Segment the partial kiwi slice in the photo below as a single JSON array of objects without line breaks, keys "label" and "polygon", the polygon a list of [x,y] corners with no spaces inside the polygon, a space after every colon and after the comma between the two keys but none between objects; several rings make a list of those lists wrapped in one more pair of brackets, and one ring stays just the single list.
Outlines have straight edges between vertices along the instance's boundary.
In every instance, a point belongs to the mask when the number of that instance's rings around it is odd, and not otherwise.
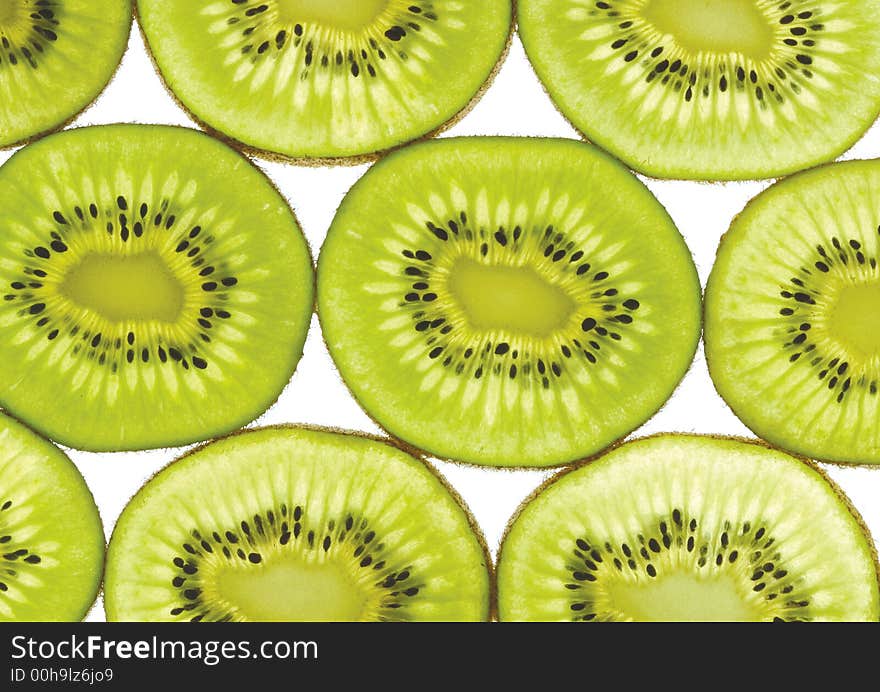
[{"label": "partial kiwi slice", "polygon": [[160,126],[121,125],[78,129],[54,135],[16,153],[0,170],[0,404],[59,443],[82,449],[105,451],[180,445],[235,430],[259,415],[278,397],[300,358],[313,307],[313,270],[309,251],[290,208],[268,179],[245,158],[214,139],[192,130]]},{"label": "partial kiwi slice", "polygon": [[776,450],[743,440],[683,435],[662,435],[630,442],[573,471],[559,475],[527,501],[509,526],[500,551],[498,570],[499,617],[503,620],[635,621],[877,621],[880,617],[877,556],[864,524],[843,494],[814,466]]},{"label": "partial kiwi slice", "polygon": [[596,453],[642,424],[666,401],[690,364],[699,338],[701,293],[696,271],[685,243],[662,206],[630,172],[594,147],[571,140],[464,138],[423,143],[395,153],[376,165],[346,196],[331,227],[319,258],[318,303],[325,339],[344,380],[369,414],[394,435],[434,455],[466,462],[502,466],[546,466],[566,463]]},{"label": "partial kiwi slice", "polygon": [[1,0],[0,5],[0,148],[18,144],[40,134],[57,128],[88,106],[104,88],[117,68],[127,45],[132,19],[132,2],[128,0]]},{"label": "partial kiwi slice", "polygon": [[104,533],[98,510],[91,494],[77,468],[59,449],[10,417],[0,413],[0,621],[76,621],[82,619],[95,600],[100,585],[104,560]]},{"label": "partial kiwi slice", "polygon": [[512,32],[511,0],[483,0],[474,3],[449,0],[209,0],[197,3],[138,0],[139,18],[148,46],[169,89],[198,121],[251,148],[293,159],[326,159],[365,158],[437,131],[461,115],[476,100],[501,61]]},{"label": "partial kiwi slice", "polygon": [[718,391],[747,426],[773,444],[814,458],[839,462],[880,463],[880,231],[880,161],[857,161],[829,165],[787,179],[761,194],[739,215],[722,241],[706,292],[706,351],[710,372]]},{"label": "partial kiwi slice", "polygon": [[468,513],[436,473],[424,463],[376,438],[303,427],[280,427],[242,433],[208,445],[168,466],[144,486],[123,512],[111,538],[104,600],[110,620],[163,621],[329,621],[486,620],[490,610],[490,574],[484,545]]},{"label": "partial kiwi slice", "polygon": [[519,0],[519,31],[532,64],[561,112],[591,140],[615,154],[637,171],[658,177],[723,180],[776,177],[832,160],[851,146],[877,118],[880,101],[880,0],[853,2],[817,0]]}]

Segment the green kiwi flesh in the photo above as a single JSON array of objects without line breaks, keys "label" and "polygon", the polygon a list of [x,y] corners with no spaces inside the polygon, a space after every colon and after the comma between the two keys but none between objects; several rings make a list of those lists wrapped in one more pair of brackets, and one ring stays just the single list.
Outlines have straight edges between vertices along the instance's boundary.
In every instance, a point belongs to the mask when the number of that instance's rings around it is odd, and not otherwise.
[{"label": "green kiwi flesh", "polygon": [[318,274],[318,308],[325,339],[341,375],[365,410],[388,431],[413,446],[445,459],[497,466],[547,466],[567,463],[599,452],[643,423],[666,401],[690,365],[699,336],[701,293],[695,267],[684,241],[661,205],[629,171],[593,146],[571,140],[499,138],[463,138],[425,142],[394,153],[373,167],[352,189],[340,207],[320,254]]},{"label": "green kiwi flesh", "polygon": [[748,427],[775,445],[813,458],[838,462],[880,463],[880,274],[880,207],[876,198],[880,183],[880,161],[856,161],[828,165],[784,180],[755,198],[736,219],[723,239],[707,286],[705,344],[710,373],[720,394]]},{"label": "green kiwi flesh", "polygon": [[169,89],[199,121],[250,148],[292,159],[360,159],[433,133],[462,113],[477,97],[501,60],[512,30],[511,0],[454,1],[450,0],[219,0],[196,3],[138,0],[138,15],[149,49]]},{"label": "green kiwi flesh", "polygon": [[185,444],[236,430],[266,410],[287,383],[301,355],[313,308],[313,269],[309,251],[290,208],[268,179],[241,155],[208,136],[192,130],[160,126],[119,125],[77,129],[52,135],[16,153],[0,171],[0,404],[46,436],[71,447],[101,452]]},{"label": "green kiwi flesh", "polygon": [[379,440],[326,430],[284,426],[242,433],[206,446],[168,466],[147,483],[124,510],[110,540],[104,602],[110,620],[137,621],[486,621],[490,611],[490,577],[487,554],[466,510],[433,471],[421,461]]},{"label": "green kiwi flesh", "polygon": [[104,557],[104,534],[97,507],[79,471],[61,451],[10,417],[0,413],[0,622],[75,621],[82,619],[96,598],[101,580]]},{"label": "green kiwi flesh", "polygon": [[830,161],[850,147],[874,122],[880,109],[880,45],[875,38],[880,32],[880,1],[844,2],[817,0],[520,0],[518,7],[519,32],[533,66],[562,113],[589,138],[642,173],[665,178],[726,180],[776,177]]},{"label": "green kiwi flesh", "polygon": [[104,88],[119,64],[126,47],[132,20],[132,3],[128,0],[3,0],[0,4],[0,148],[14,145],[61,126],[90,104]]},{"label": "green kiwi flesh", "polygon": [[845,497],[815,467],[784,453],[740,440],[681,435],[664,435],[630,442],[573,471],[561,474],[530,499],[510,524],[500,552],[498,567],[499,616],[501,620],[572,621],[877,621],[880,617],[877,564],[871,537]]}]

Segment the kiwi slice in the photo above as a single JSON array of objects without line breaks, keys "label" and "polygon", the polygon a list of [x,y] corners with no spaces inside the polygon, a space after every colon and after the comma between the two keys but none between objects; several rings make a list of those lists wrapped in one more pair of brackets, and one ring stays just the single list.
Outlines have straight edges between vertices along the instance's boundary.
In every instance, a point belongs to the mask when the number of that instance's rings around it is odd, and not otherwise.
[{"label": "kiwi slice", "polygon": [[596,148],[577,141],[505,138],[464,138],[423,143],[392,154],[367,173],[345,198],[331,227],[319,258],[318,303],[325,339],[344,380],[367,412],[396,437],[435,455],[465,462],[502,466],[543,466],[563,464],[596,453],[642,424],[665,402],[691,363],[699,336],[701,295],[696,271],[685,243],[662,206],[630,172]]},{"label": "kiwi slice", "polygon": [[12,146],[59,127],[87,107],[106,86],[119,64],[126,47],[132,20],[132,3],[128,0],[1,0],[0,5],[0,148]]},{"label": "kiwi slice", "polygon": [[84,479],[69,458],[53,445],[10,417],[0,413],[0,621],[74,621],[82,619],[95,600],[100,585],[104,558],[104,533],[98,510]]},{"label": "kiwi slice", "polygon": [[707,287],[705,344],[710,373],[720,394],[748,427],[773,444],[815,458],[838,462],[880,463],[880,254],[880,209],[876,197],[880,184],[880,160],[831,164],[787,179],[754,198],[723,238]]},{"label": "kiwi slice", "polygon": [[429,466],[381,440],[333,431],[300,427],[277,427],[242,433],[211,444],[173,463],[148,482],[124,510],[113,533],[108,555],[105,600],[109,620],[142,621],[329,621],[486,620],[491,606],[489,560],[477,528],[456,496]]},{"label": "kiwi slice", "polygon": [[300,356],[313,309],[313,269],[308,247],[285,200],[248,160],[214,139],[192,130],[161,126],[119,125],[78,129],[54,135],[16,153],[0,170],[0,403],[29,424],[58,442],[81,449],[108,451],[186,444],[237,429],[264,411],[286,385]]},{"label": "kiwi slice", "polygon": [[519,0],[519,31],[531,62],[561,112],[591,140],[615,154],[637,171],[659,177],[724,180],[776,177],[832,160],[852,145],[876,119],[880,105],[880,1],[846,2],[823,0]]},{"label": "kiwi slice", "polygon": [[631,442],[584,466],[557,476],[525,503],[510,524],[500,552],[498,567],[499,616],[502,620],[641,621],[877,621],[880,617],[877,556],[864,524],[843,494],[814,466],[776,450],[742,440],[684,435],[662,435]]},{"label": "kiwi slice", "polygon": [[292,159],[361,159],[440,130],[466,112],[482,92],[506,52],[512,29],[511,0],[483,0],[474,3],[449,0],[209,0],[197,3],[138,0],[139,18],[149,49],[169,89],[197,120],[250,148]]}]

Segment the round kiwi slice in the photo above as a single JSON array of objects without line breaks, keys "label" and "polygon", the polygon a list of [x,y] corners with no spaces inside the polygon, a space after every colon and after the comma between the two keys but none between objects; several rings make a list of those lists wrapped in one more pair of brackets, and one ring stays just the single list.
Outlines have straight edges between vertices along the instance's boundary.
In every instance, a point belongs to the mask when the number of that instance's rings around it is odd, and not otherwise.
[{"label": "round kiwi slice", "polygon": [[61,126],[90,104],[105,87],[118,66],[126,47],[132,20],[132,3],[128,0],[1,0],[0,5],[0,148],[14,145]]},{"label": "round kiwi slice", "polygon": [[852,145],[876,119],[880,106],[880,0],[853,2],[815,0],[519,0],[519,31],[531,62],[561,112],[591,140],[615,154],[638,171],[658,177],[723,180],[776,177],[832,160]]},{"label": "round kiwi slice", "polygon": [[264,411],[287,383],[301,354],[313,307],[313,270],[309,250],[288,205],[265,176],[240,154],[198,131],[163,126],[118,125],[74,130],[54,135],[16,153],[0,170],[0,382],[0,403],[35,428],[65,445],[99,452],[186,444],[237,429]]},{"label": "round kiwi slice", "polygon": [[663,435],[631,442],[586,465],[554,478],[525,504],[509,526],[500,553],[498,567],[499,616],[501,620],[632,621],[877,621],[880,617],[877,563],[873,545],[861,520],[842,493],[814,467],[784,453],[741,440],[681,435]]},{"label": "round kiwi slice", "polygon": [[434,455],[466,462],[503,466],[546,466],[566,463],[596,453],[642,424],[665,402],[691,363],[699,336],[701,295],[696,271],[685,243],[662,206],[630,172],[596,148],[577,141],[505,138],[464,138],[423,143],[395,153],[378,163],[346,196],[331,227],[319,259],[318,303],[325,339],[344,380],[369,414],[394,435]]},{"label": "round kiwi slice", "polygon": [[206,446],[168,466],[149,482],[125,508],[113,533],[108,555],[105,600],[109,620],[142,621],[327,621],[486,620],[490,610],[489,558],[470,516],[437,474],[424,463],[380,440],[319,429],[280,427],[243,433]]},{"label": "round kiwi slice", "polygon": [[770,188],[751,202],[723,238],[707,287],[705,344],[710,373],[719,392],[746,425],[773,444],[814,458],[839,462],[880,463],[880,243],[880,209],[877,192],[880,187],[880,161],[859,161],[829,165],[792,177]]},{"label": "round kiwi slice", "polygon": [[94,601],[100,585],[104,558],[104,534],[97,507],[81,475],[70,459],[54,446],[8,416],[0,414],[0,621],[74,621],[82,619]]},{"label": "round kiwi slice", "polygon": [[451,0],[214,0],[197,2],[137,1],[140,24],[153,57],[168,87],[197,120],[250,148],[295,159],[361,159],[437,131],[464,113],[480,94],[505,54],[512,29],[511,0],[482,0],[476,3]]}]

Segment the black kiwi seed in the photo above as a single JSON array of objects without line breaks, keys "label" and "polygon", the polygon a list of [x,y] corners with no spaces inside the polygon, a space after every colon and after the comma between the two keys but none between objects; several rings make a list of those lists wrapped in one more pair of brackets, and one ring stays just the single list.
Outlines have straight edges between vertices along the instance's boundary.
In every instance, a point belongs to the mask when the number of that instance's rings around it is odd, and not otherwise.
[{"label": "black kiwi seed", "polygon": [[40,0],[34,4],[40,8],[21,15],[21,25],[17,34],[20,38],[16,41],[12,34],[7,35],[0,26],[0,70],[26,69],[35,70],[39,69],[42,56],[52,49],[63,29],[60,19],[64,14],[58,10],[62,4],[59,0]]},{"label": "black kiwi seed", "polygon": [[[371,582],[379,597],[378,618],[388,620],[400,619],[409,599],[418,595],[426,586],[413,574],[412,567],[405,565],[394,567],[388,563],[389,556],[382,541],[366,519],[356,519],[352,516],[327,521],[322,528],[311,528],[303,532],[300,522],[305,521],[305,513],[301,505],[296,506],[291,518],[297,522],[293,534],[285,518],[290,514],[285,503],[243,520],[233,528],[204,531],[195,528],[190,534],[198,538],[197,542],[181,541],[179,552],[168,560],[175,570],[170,582],[177,595],[177,600],[168,610],[170,615],[193,621],[225,621],[233,619],[234,615],[204,598],[203,565],[206,561],[229,565],[239,565],[253,568],[269,560],[267,556],[279,550],[306,552],[316,550],[322,553],[337,553],[345,559],[355,558],[359,569],[369,571]],[[210,536],[216,548],[202,537]],[[249,548],[241,549],[240,544],[246,544]]]},{"label": "black kiwi seed", "polygon": [[835,274],[845,274],[849,268],[858,265],[877,269],[878,258],[866,253],[860,240],[832,237],[828,243],[820,243],[814,248],[814,253],[780,291],[781,306],[777,312],[782,326],[780,344],[790,363],[800,363],[812,369],[816,378],[825,384],[825,391],[834,403],[843,404],[854,389],[866,391],[871,395],[877,395],[878,383],[871,373],[855,371],[849,362],[843,361],[828,348],[827,342],[813,332],[813,325],[819,313],[828,309],[821,287]]},{"label": "black kiwi seed", "polygon": [[[85,343],[75,345],[70,352],[89,358],[100,366],[109,367],[112,375],[118,373],[119,368],[134,364],[139,359],[143,363],[154,362],[178,366],[184,370],[204,370],[210,365],[196,345],[182,339],[169,343],[145,343],[132,332],[127,333],[128,346],[140,343],[140,349],[120,350],[120,341],[100,334],[80,333],[78,326],[70,323],[70,316],[50,306],[59,304],[50,300],[52,296],[42,282],[33,281],[31,277],[43,278],[54,274],[55,257],[67,254],[76,246],[77,235],[96,231],[96,223],[110,235],[117,235],[125,243],[151,242],[152,234],[170,236],[179,253],[187,248],[192,258],[210,244],[212,236],[203,233],[203,227],[198,225],[183,229],[176,229],[176,216],[167,199],[157,205],[144,202],[133,203],[124,195],[114,195],[112,206],[94,201],[74,205],[72,214],[59,209],[50,210],[47,214],[55,228],[43,242],[23,248],[23,261],[19,276],[9,284],[13,292],[4,295],[4,301],[20,303],[19,317],[42,330],[47,340],[56,342],[64,333],[69,341],[74,342],[78,339]],[[230,319],[233,315],[221,306],[228,302],[229,292],[239,286],[239,278],[225,270],[220,273],[215,264],[201,269],[203,261],[199,259],[190,262],[194,280],[218,272],[217,279],[199,283],[204,293],[203,304],[195,314],[188,317],[205,343],[211,338],[201,331],[215,328],[215,324],[206,318],[215,316],[222,320]],[[155,217],[161,221],[146,229],[139,221],[134,224],[134,233],[129,232],[127,213],[131,209],[138,209],[141,218],[148,218],[154,205],[162,210]],[[189,332],[185,325],[181,325],[180,333]]]},{"label": "black kiwi seed", "polygon": [[435,22],[439,19],[433,2],[426,0],[415,0],[405,8],[391,7],[376,20],[383,23],[378,32],[382,39],[372,32],[366,33],[357,44],[343,53],[334,42],[327,42],[323,33],[306,24],[297,23],[292,26],[292,36],[288,33],[290,28],[273,10],[270,4],[237,0],[229,0],[230,5],[226,23],[241,38],[234,50],[254,63],[275,58],[289,51],[302,54],[303,69],[299,76],[301,80],[307,79],[312,70],[335,72],[355,79],[376,78],[383,62],[393,55],[405,61],[407,54],[400,48],[411,36],[422,31],[422,22]]},{"label": "black kiwi seed", "polygon": [[[13,532],[5,524],[2,513],[0,515],[0,572],[4,575],[0,581],[0,592],[7,592],[12,584],[28,569],[33,569],[42,563],[42,557],[28,548],[16,543]],[[13,506],[12,501],[7,499],[0,504],[0,512],[5,512]]]},{"label": "black kiwi seed", "polygon": [[[733,57],[723,58],[706,63],[695,58],[692,64],[685,55],[673,59],[669,54],[672,47],[662,43],[664,34],[655,30],[647,21],[609,21],[616,31],[608,36],[608,45],[621,62],[641,65],[644,83],[676,94],[685,103],[694,102],[698,97],[709,99],[715,91],[726,92],[731,89],[741,92],[751,92],[758,107],[764,109],[770,107],[770,102],[784,105],[789,93],[795,96],[801,92],[804,83],[815,78],[810,68],[813,62],[812,54],[826,26],[817,19],[816,12],[808,10],[796,13],[789,11],[791,2],[783,2],[772,10],[779,30],[775,32],[786,56],[771,68],[762,69],[759,74],[746,60]],[[622,2],[597,2],[591,13],[604,13],[612,20],[620,16]]]},{"label": "black kiwi seed", "polygon": [[[676,508],[667,516],[658,518],[654,536],[638,535],[636,543],[643,546],[635,552],[627,542],[605,542],[606,552],[610,557],[609,561],[603,560],[600,552],[591,546],[597,543],[590,537],[575,537],[572,542],[572,558],[567,566],[563,585],[567,590],[579,592],[571,600],[572,619],[589,621],[606,617],[591,600],[583,598],[591,583],[612,578],[626,566],[631,572],[643,572],[650,580],[661,576],[655,563],[662,561],[664,553],[683,548],[688,552],[700,555],[696,562],[697,569],[708,570],[735,563],[743,554],[748,555],[748,571],[752,584],[751,589],[769,603],[794,592],[797,586],[787,580],[789,572],[780,566],[783,556],[774,552],[772,561],[767,560],[765,550],[776,542],[774,538],[766,538],[766,529],[762,528],[752,532],[752,522],[746,521],[739,525],[727,521],[718,541],[710,545],[710,539],[697,533],[699,522],[694,518],[688,518],[681,509]],[[806,621],[810,619],[809,598],[790,597],[774,605],[775,617],[782,621]],[[712,551],[714,559],[710,561],[705,557]]]},{"label": "black kiwi seed", "polygon": [[[431,253],[424,249],[403,248],[402,277],[419,281],[407,284],[400,302],[401,308],[411,311],[412,327],[425,341],[425,357],[440,364],[456,376],[480,379],[486,373],[524,382],[536,379],[545,389],[550,387],[548,372],[557,378],[565,377],[565,370],[559,362],[545,363],[539,354],[527,352],[520,358],[523,349],[513,341],[494,343],[482,338],[464,334],[450,323],[447,305],[432,287],[438,283]],[[586,282],[598,285],[598,291],[592,294],[596,304],[590,309],[591,314],[580,317],[581,334],[590,333],[599,340],[589,343],[590,350],[584,349],[575,333],[559,346],[565,358],[580,359],[588,365],[598,364],[603,343],[623,340],[623,330],[635,322],[641,303],[636,299],[623,296],[613,284],[614,278],[608,271],[594,269],[594,263],[584,262],[585,252],[552,225],[535,227],[532,234],[539,239],[541,254],[563,274],[572,274]],[[518,226],[512,230],[502,227],[488,234],[469,225],[467,211],[462,211],[455,215],[460,221],[427,220],[424,225],[432,237],[448,243],[470,244],[484,256],[488,253],[488,243],[495,243],[495,250],[515,255],[523,249],[523,229]]]}]

